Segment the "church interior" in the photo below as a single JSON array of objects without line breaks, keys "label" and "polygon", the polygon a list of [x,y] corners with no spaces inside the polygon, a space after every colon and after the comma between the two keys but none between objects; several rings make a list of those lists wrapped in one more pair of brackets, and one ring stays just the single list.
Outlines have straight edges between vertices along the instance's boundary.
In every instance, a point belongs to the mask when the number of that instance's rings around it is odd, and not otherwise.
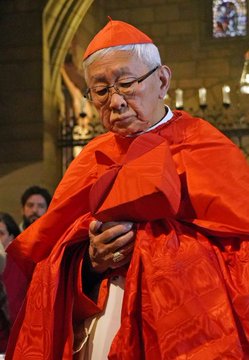
[{"label": "church interior", "polygon": [[[1,210],[10,213],[18,220],[20,219],[20,197],[25,188],[32,185],[40,185],[49,189],[52,194],[69,165],[88,141],[104,131],[95,108],[84,99],[85,84],[82,72],[82,57],[87,45],[95,33],[107,23],[109,15],[113,20],[121,20],[131,23],[152,37],[159,48],[163,63],[168,65],[172,72],[171,85],[164,102],[173,109],[178,108],[209,121],[223,132],[240,147],[245,156],[249,158],[249,27],[248,23],[249,5],[247,1],[175,0],[107,0],[1,0],[0,5],[0,58],[1,80],[0,105],[1,109],[0,122],[1,139],[0,146],[0,198]],[[226,11],[226,17],[221,15],[222,10]]]}]

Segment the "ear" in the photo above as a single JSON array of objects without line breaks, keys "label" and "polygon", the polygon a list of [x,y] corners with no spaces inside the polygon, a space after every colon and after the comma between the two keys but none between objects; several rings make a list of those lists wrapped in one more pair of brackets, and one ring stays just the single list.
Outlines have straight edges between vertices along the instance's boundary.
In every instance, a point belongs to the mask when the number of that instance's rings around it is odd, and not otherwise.
[{"label": "ear", "polygon": [[168,90],[170,83],[171,75],[171,71],[166,65],[162,65],[159,69],[158,72],[161,83],[160,88],[159,98],[163,100]]}]

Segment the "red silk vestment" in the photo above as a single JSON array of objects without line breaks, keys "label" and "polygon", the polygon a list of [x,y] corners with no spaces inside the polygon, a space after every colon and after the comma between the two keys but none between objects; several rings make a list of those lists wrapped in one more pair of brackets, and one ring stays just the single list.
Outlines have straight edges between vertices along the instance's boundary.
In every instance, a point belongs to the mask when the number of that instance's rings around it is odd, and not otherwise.
[{"label": "red silk vestment", "polygon": [[48,212],[25,231],[9,246],[9,252],[31,278],[28,294],[11,334],[6,360],[34,359],[65,360],[72,359],[74,336],[79,333],[84,319],[104,309],[108,286],[108,278],[102,281],[97,305],[82,292],[81,269],[83,265],[83,255],[88,245],[88,226],[93,217],[102,221],[117,220],[132,220],[138,225],[134,253],[127,272],[120,330],[113,341],[109,356],[111,360],[136,360],[140,359],[159,360],[245,359],[249,358],[249,170],[245,157],[232,142],[205,121],[194,118],[183,112],[175,111],[171,120],[152,131],[136,137],[122,138],[110,133],[104,134],[90,142],[70,166],[56,191]]}]

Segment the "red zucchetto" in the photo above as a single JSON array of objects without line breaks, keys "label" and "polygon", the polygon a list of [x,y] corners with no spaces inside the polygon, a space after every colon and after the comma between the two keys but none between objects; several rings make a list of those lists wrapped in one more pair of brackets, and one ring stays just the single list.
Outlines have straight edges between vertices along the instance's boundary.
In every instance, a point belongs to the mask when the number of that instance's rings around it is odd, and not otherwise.
[{"label": "red zucchetto", "polygon": [[135,44],[149,43],[153,43],[152,39],[147,36],[146,34],[139,30],[135,27],[125,22],[121,21],[115,21],[109,18],[110,20],[104,28],[98,32],[88,46],[84,54],[83,59],[84,60],[95,52],[101,49],[111,47],[122,45]]}]

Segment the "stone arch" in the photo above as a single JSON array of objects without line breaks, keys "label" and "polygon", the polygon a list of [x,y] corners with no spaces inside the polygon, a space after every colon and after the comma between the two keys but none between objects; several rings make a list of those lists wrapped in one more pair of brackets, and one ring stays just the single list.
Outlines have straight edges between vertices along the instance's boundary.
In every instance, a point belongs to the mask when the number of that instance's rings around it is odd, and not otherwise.
[{"label": "stone arch", "polygon": [[44,175],[50,174],[51,182],[56,182],[60,179],[59,153],[57,145],[58,125],[57,121],[58,117],[58,95],[60,92],[60,69],[70,44],[81,22],[94,0],[49,0],[46,5],[43,12],[43,75],[43,108],[44,130]]},{"label": "stone arch", "polygon": [[51,76],[50,80],[51,82],[52,90],[56,88],[59,72],[59,68],[62,63],[68,48],[77,30],[79,25],[93,2],[93,0],[58,0],[60,1],[53,0],[49,0],[44,10],[43,17],[43,29],[44,59],[47,65],[49,64]]}]

